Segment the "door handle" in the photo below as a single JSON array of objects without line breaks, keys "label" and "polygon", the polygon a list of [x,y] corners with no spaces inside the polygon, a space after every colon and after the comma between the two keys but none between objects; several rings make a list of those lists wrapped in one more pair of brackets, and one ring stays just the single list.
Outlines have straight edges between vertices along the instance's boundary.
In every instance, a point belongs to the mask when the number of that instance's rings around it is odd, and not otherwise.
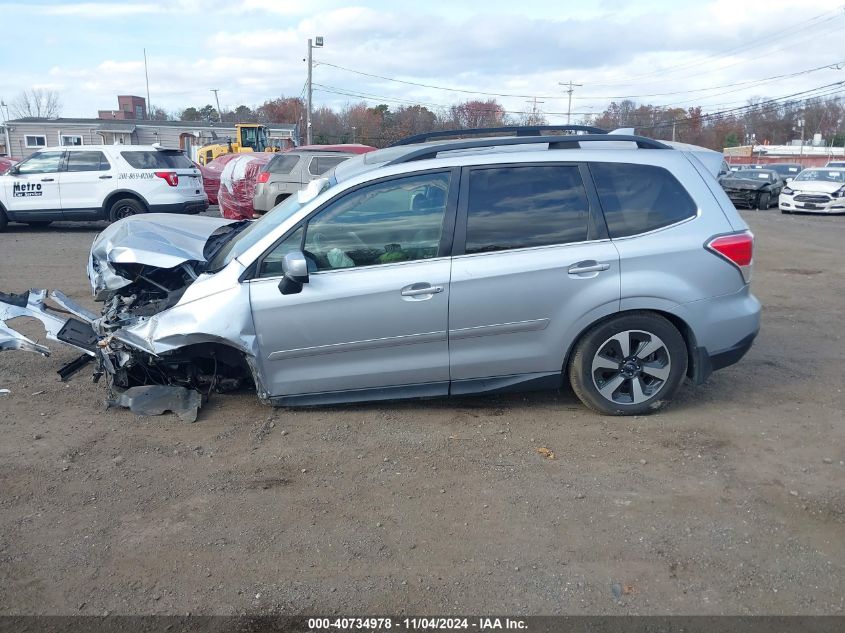
[{"label": "door handle", "polygon": [[113,177],[110,175],[102,175],[98,177],[100,178],[98,179],[110,179]]},{"label": "door handle", "polygon": [[43,178],[42,177],[41,182],[53,182],[54,180],[54,178]]},{"label": "door handle", "polygon": [[580,274],[605,271],[610,268],[610,264],[604,263],[579,262],[570,266],[568,269],[568,274]]},{"label": "door handle", "polygon": [[412,287],[406,288],[401,291],[402,296],[410,297],[424,295],[440,293],[444,290],[443,286],[431,286],[429,285],[424,287]]}]

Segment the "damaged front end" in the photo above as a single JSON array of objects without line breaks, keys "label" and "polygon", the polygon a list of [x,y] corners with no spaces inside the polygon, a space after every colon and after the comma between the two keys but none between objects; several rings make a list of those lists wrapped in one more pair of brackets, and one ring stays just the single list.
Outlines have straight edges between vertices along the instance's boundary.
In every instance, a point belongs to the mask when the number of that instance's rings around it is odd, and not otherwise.
[{"label": "damaged front end", "polygon": [[736,206],[744,206],[751,207],[756,206],[761,194],[767,191],[768,183],[748,179],[732,178],[726,178],[719,182],[731,201]]},{"label": "damaged front end", "polygon": [[254,371],[255,341],[247,291],[237,280],[238,270],[225,269],[214,275],[204,270],[216,247],[241,228],[240,223],[201,217],[149,215],[126,219],[107,228],[94,242],[87,268],[94,298],[104,303],[98,316],[57,291],[33,290],[19,294],[0,294],[0,349],[15,349],[50,355],[50,349],[10,328],[5,322],[16,317],[35,317],[44,325],[48,339],[59,341],[83,353],[76,359],[57,371],[64,381],[90,363],[94,364],[93,381],[106,377],[109,404],[129,407],[134,412],[145,415],[173,411],[183,419],[193,421],[203,398],[214,392],[226,392],[255,383],[261,397],[267,398]]}]

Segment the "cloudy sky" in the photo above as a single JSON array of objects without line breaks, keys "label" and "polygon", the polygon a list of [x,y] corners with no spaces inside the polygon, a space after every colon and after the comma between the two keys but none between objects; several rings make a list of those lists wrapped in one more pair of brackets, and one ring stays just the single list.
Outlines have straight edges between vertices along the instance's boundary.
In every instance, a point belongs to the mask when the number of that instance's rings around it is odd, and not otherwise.
[{"label": "cloudy sky", "polygon": [[[336,0],[115,0],[70,2],[55,0],[0,1],[4,26],[5,51],[0,83],[0,98],[8,102],[24,89],[41,86],[61,93],[64,116],[95,117],[97,109],[116,108],[116,94],[145,94],[143,48],[147,49],[151,102],[170,111],[213,102],[212,88],[218,88],[221,106],[257,105],[274,96],[300,96],[306,79],[306,40],[321,34],[326,47],[315,50],[315,105],[339,107],[352,102],[445,106],[466,99],[495,97],[512,113],[543,110],[550,122],[564,122],[568,102],[561,83],[574,81],[573,118],[599,111],[611,100],[629,96],[639,102],[686,107],[699,104],[712,111],[740,105],[753,96],[781,97],[845,80],[845,4],[840,0],[637,0],[552,1],[512,0],[340,1]],[[842,68],[814,69],[840,63]]]}]

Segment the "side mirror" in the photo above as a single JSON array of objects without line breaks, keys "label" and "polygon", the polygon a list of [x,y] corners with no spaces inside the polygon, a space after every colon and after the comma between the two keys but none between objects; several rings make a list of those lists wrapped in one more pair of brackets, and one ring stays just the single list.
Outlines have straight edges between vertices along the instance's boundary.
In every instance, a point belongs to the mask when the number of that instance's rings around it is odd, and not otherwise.
[{"label": "side mirror", "polygon": [[13,175],[18,175],[19,173],[19,169],[18,165],[12,165],[7,172],[8,174]]},{"label": "side mirror", "polygon": [[304,284],[309,282],[309,277],[307,260],[301,251],[294,251],[285,255],[282,265],[284,276],[278,287],[282,295],[296,294],[301,292]]}]

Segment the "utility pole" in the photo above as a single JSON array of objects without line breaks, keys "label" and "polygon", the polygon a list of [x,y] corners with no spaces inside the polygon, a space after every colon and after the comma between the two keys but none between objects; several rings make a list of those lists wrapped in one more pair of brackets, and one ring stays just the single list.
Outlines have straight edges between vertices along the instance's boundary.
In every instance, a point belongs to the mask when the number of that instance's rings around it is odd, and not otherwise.
[{"label": "utility pole", "polygon": [[673,119],[672,126],[672,141],[675,142],[676,138],[676,123],[678,123],[674,120]]},{"label": "utility pole", "polygon": [[323,36],[318,36],[315,43],[312,44],[312,38],[307,40],[308,49],[307,58],[307,89],[306,93],[307,97],[306,110],[306,145],[312,145],[312,70],[313,66],[312,49],[315,47],[323,47]]},{"label": "utility pole", "polygon": [[146,90],[146,95],[147,99],[146,103],[147,119],[151,121],[151,107],[150,98],[149,85],[146,50],[143,47],[144,65],[145,70]]},{"label": "utility pole", "polygon": [[571,80],[567,83],[558,82],[560,86],[569,86],[565,91],[568,95],[567,120],[567,125],[569,125],[571,120],[571,106],[572,96],[575,87],[582,87],[584,84],[574,84]]},{"label": "utility pole", "polygon": [[217,106],[218,118],[218,122],[222,122],[222,113],[220,107],[219,101],[218,94],[219,89],[211,89],[210,91],[214,93]]},{"label": "utility pole", "polygon": [[538,125],[538,110],[537,105],[544,103],[544,101],[540,101],[534,96],[531,101],[525,101],[532,106],[529,122],[529,125]]},{"label": "utility pole", "polygon": [[801,143],[799,153],[799,162],[801,163],[803,159],[804,146],[805,130],[805,121],[803,117],[798,121],[801,131]]}]

